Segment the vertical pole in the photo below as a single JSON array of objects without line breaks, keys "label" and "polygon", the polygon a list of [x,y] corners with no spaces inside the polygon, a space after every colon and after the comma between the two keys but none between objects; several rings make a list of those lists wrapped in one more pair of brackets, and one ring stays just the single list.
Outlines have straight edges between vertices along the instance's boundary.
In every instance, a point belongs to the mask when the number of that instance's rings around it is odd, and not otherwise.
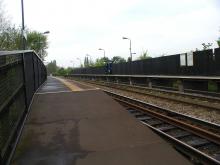
[{"label": "vertical pole", "polygon": [[132,80],[131,76],[130,78],[129,76],[129,84],[132,85],[133,85]]},{"label": "vertical pole", "polygon": [[41,57],[40,44],[40,36],[39,34],[38,40],[39,52],[38,52],[40,59]]},{"label": "vertical pole", "polygon": [[147,80],[148,86],[150,88],[152,88],[152,81],[149,77]]},{"label": "vertical pole", "polygon": [[130,56],[132,62],[132,58],[131,45],[131,39],[129,39],[130,41]]},{"label": "vertical pole", "polygon": [[26,86],[27,88],[26,84],[27,86],[26,82],[27,84],[26,77],[26,73],[25,75],[26,71],[25,73],[26,68],[25,63],[25,53],[23,53],[22,56],[23,72],[23,82],[24,90],[25,100],[25,104],[26,108],[25,106],[25,112],[27,112],[28,108],[28,102],[27,98],[28,100],[27,95],[27,90]]},{"label": "vertical pole", "polygon": [[177,79],[178,88],[179,92],[184,92],[184,87],[183,82],[180,78],[178,81]]},{"label": "vertical pole", "polygon": [[33,73],[33,77],[34,91],[36,91],[37,90],[35,82],[36,81],[35,78],[35,73],[36,75],[35,70],[35,66],[34,68],[35,64],[34,65],[35,61],[34,58],[35,54],[33,52],[32,55],[32,59]]},{"label": "vertical pole", "polygon": [[24,23],[24,5],[23,0],[21,0],[21,4],[22,14],[22,49],[25,50],[26,49],[26,45],[25,41],[24,32],[25,28]]}]

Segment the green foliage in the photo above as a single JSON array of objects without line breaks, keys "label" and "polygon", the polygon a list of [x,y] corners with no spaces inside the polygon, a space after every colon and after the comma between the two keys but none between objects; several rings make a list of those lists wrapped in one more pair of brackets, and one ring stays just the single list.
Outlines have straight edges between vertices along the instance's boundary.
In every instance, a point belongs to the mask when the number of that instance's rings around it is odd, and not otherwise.
[{"label": "green foliage", "polygon": [[[0,50],[20,50],[22,49],[22,45],[21,34],[20,30],[14,26],[14,27],[11,26],[6,29],[5,28],[1,34],[0,32]],[[43,61],[46,56],[47,56],[47,52],[46,50],[48,47],[47,37],[44,35],[38,32],[34,31],[27,31],[27,35],[26,48],[30,50],[34,50],[41,58]]]},{"label": "green foliage", "polygon": [[114,56],[112,59],[112,62],[115,63],[122,63],[127,61],[122,57],[118,56]]},{"label": "green foliage", "polygon": [[73,68],[69,67],[67,68],[66,69],[66,74],[68,75],[72,73],[73,72]]},{"label": "green foliage", "polygon": [[65,68],[61,67],[60,69],[59,67],[55,74],[52,75],[59,76],[63,76],[71,74],[73,71],[73,69],[69,67],[67,68]]},{"label": "green foliage", "polygon": [[131,62],[131,57],[128,57],[127,62]]},{"label": "green foliage", "polygon": [[0,50],[16,50],[21,49],[21,35],[19,31],[16,27],[9,27],[7,28],[2,30],[2,33],[0,33]]},{"label": "green foliage", "polygon": [[48,48],[47,36],[42,34],[43,33],[40,33],[36,31],[28,31],[27,36],[27,49],[34,50],[35,50],[36,53],[44,60],[44,59],[47,55],[46,49]]},{"label": "green foliage", "polygon": [[50,74],[55,74],[59,68],[58,67],[56,63],[56,60],[51,61],[50,63],[48,63],[46,67],[47,67],[48,76]]},{"label": "green foliage", "polygon": [[220,49],[220,37],[217,41],[217,43]]},{"label": "green foliage", "polygon": [[[126,62],[126,60],[122,57],[118,56],[114,56],[111,60],[107,57],[97,58],[94,63],[91,61],[89,61],[84,60],[84,65],[86,67],[96,67],[105,66],[108,62],[119,63]],[[86,64],[85,62],[86,61]]]},{"label": "green foliage", "polygon": [[214,44],[210,43],[206,43],[208,44],[202,43],[203,49],[204,50],[210,49],[210,47]]},{"label": "green foliage", "polygon": [[8,20],[4,10],[3,3],[3,2],[4,1],[0,0],[0,34],[6,29],[9,27],[10,23],[10,21]]},{"label": "green foliage", "polygon": [[[13,50],[21,50],[22,48],[22,41],[21,28],[19,28],[11,24],[9,20],[5,17],[7,17],[3,9],[4,9],[2,3],[3,1],[0,0],[0,50],[6,50],[4,51]],[[48,47],[47,37],[41,33],[36,31],[26,30],[27,38],[26,45],[27,49],[35,50],[33,51],[37,52],[42,59],[43,61],[46,56],[47,56],[47,52],[46,50]]]},{"label": "green foliage", "polygon": [[138,60],[142,60],[151,58],[149,55],[147,50],[145,51],[141,52],[143,53],[138,57]]},{"label": "green foliage", "polygon": [[109,58],[107,57],[104,57],[96,59],[96,61],[93,66],[97,67],[106,65],[107,62],[109,62]]},{"label": "green foliage", "polygon": [[50,63],[48,63],[46,67],[47,67],[47,69],[48,75],[53,74],[51,75],[58,76],[64,76],[72,73],[73,72],[73,68],[70,67],[66,68],[61,67],[57,66],[56,61],[57,60],[55,60],[51,61]]},{"label": "green foliage", "polygon": [[67,74],[67,73],[65,69],[65,68],[62,67],[58,69],[56,73],[57,76],[63,76]]},{"label": "green foliage", "polygon": [[84,67],[89,67],[90,65],[89,59],[87,55],[84,60]]}]

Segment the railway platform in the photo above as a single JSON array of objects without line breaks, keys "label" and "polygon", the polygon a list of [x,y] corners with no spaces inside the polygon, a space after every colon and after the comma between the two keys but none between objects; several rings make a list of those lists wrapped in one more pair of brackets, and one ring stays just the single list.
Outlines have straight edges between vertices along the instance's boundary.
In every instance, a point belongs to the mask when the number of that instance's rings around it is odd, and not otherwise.
[{"label": "railway platform", "polygon": [[17,165],[30,164],[35,165],[39,164],[68,165],[124,165],[160,165],[164,164],[175,165],[186,165],[191,164],[187,159],[180,154],[166,142],[152,131],[130,115],[122,106],[101,90],[61,79],[57,79],[49,76],[46,82],[37,92],[34,97],[33,102],[20,139],[11,163]]}]

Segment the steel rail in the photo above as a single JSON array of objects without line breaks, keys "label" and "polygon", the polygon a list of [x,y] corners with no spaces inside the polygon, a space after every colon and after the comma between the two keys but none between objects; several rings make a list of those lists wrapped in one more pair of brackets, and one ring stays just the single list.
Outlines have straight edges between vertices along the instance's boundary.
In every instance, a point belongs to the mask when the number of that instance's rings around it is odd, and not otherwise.
[{"label": "steel rail", "polygon": [[[147,106],[155,109],[160,110],[163,112],[168,113],[167,115],[172,116],[180,116],[181,118],[195,122],[197,124],[205,126],[212,130],[214,129],[219,131],[220,134],[220,125],[212,122],[210,122],[206,120],[201,119],[193,116],[188,115],[178,112],[165,108],[160,107],[156,105],[149,103],[147,103],[143,101],[132,98],[132,101],[138,102],[138,104],[142,104],[144,106],[148,105]],[[104,89],[101,90],[108,92],[113,93],[115,93]],[[79,82],[77,83],[83,83],[81,82],[77,81]],[[126,96],[122,96],[125,98],[126,98]],[[127,99],[130,99],[128,96]],[[116,94],[119,95],[121,94]]]},{"label": "steel rail", "polygon": [[[199,103],[191,100],[189,99],[199,99],[197,98],[206,99],[210,101],[208,102],[219,102],[220,100],[219,98],[211,97],[199,96],[199,95],[194,96],[191,94],[186,94],[175,92],[177,93],[172,92],[172,94],[181,95],[181,96],[192,97],[190,98],[186,98],[189,100],[183,99],[179,99],[176,97],[163,96],[156,94],[151,93],[147,93],[146,89],[147,90],[149,90],[148,88],[144,87],[129,85],[122,84],[118,83],[119,84],[115,83],[104,82],[84,81],[90,83],[107,87],[118,89],[120,90],[124,90],[130,92],[134,92],[138,94],[147,95],[154,97],[160,98],[183,103],[201,107],[206,108],[213,110],[220,110],[220,107],[218,107],[212,104],[203,103]],[[140,89],[144,91],[136,91],[131,89],[131,88],[136,89]],[[113,87],[105,84],[110,84],[114,85]],[[122,85],[123,87],[127,87],[126,88],[122,88]],[[156,91],[159,92],[161,91]],[[119,87],[120,85],[121,87]]]},{"label": "steel rail", "polygon": [[[103,91],[105,92],[111,96],[116,100],[132,109],[138,110],[153,117],[175,126],[176,127],[185,130],[193,135],[197,135],[199,137],[203,137],[201,138],[206,139],[212,143],[218,144],[219,148],[219,152],[220,150],[220,136],[208,131],[198,127],[199,126],[192,125],[179,120],[169,116],[167,116],[158,112],[155,112],[155,106],[153,111],[152,109],[152,105],[147,105],[149,104],[145,103],[146,105],[147,106],[143,107],[143,102],[141,101],[124,96],[105,90]],[[143,123],[151,128],[157,132],[161,134],[167,138],[173,143],[180,148],[184,147],[184,151],[188,150],[196,155],[200,157],[201,160],[207,163],[214,164],[220,164],[220,161],[210,156],[187,144],[178,139],[173,137],[150,125],[142,121],[142,123]],[[214,126],[220,128],[220,125],[216,125]],[[197,120],[193,118],[193,121]],[[184,153],[187,154],[187,153],[188,152]],[[211,124],[210,122],[209,125]]]}]

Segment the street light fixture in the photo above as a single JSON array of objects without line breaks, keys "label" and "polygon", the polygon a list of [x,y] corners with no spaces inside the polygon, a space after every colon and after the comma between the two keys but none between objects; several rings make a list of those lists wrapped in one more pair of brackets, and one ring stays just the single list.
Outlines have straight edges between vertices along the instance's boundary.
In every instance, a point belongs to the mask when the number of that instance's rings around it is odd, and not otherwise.
[{"label": "street light fixture", "polygon": [[130,39],[126,37],[122,37],[122,39],[126,39],[130,41],[130,46],[129,51],[130,49],[130,56],[132,62],[132,58],[131,45],[131,39]]},{"label": "street light fixture", "polygon": [[50,32],[51,31],[46,31],[41,34],[49,34]]},{"label": "street light fixture", "polygon": [[101,48],[97,49],[99,50],[103,50],[104,52],[104,59],[105,57],[105,50]]}]

